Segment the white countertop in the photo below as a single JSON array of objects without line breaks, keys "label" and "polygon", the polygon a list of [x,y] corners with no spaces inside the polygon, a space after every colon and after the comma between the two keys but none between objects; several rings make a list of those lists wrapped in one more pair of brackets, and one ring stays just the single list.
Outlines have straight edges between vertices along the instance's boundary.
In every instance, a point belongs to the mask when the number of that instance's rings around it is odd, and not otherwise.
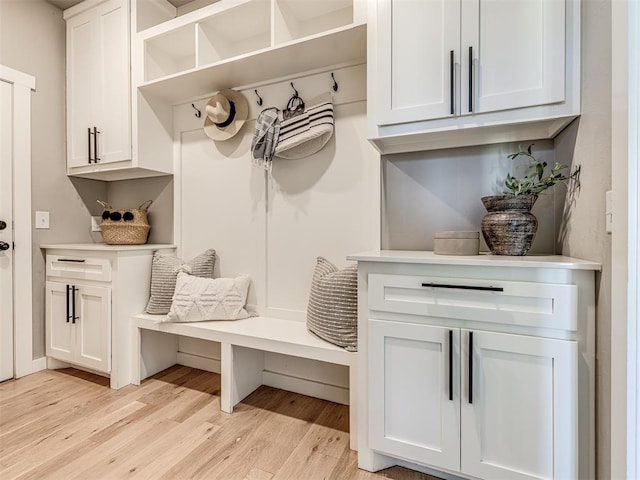
[{"label": "white countertop", "polygon": [[348,260],[363,262],[396,263],[430,264],[437,265],[472,265],[498,267],[558,268],[581,270],[601,270],[601,264],[595,262],[559,255],[544,255],[506,256],[494,255],[490,253],[481,253],[480,255],[466,256],[437,255],[429,251],[380,250],[347,255]]},{"label": "white countertop", "polygon": [[45,249],[61,249],[68,250],[91,251],[124,251],[147,250],[167,249],[176,248],[176,245],[170,244],[152,244],[130,245],[109,245],[102,243],[72,243],[68,244],[46,244],[40,245],[40,248]]}]

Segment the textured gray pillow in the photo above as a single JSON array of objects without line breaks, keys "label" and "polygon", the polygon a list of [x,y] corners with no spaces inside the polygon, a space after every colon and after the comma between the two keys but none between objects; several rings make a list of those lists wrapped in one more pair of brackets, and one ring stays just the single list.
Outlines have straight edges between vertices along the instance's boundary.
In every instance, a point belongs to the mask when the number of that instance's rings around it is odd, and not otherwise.
[{"label": "textured gray pillow", "polygon": [[340,271],[324,257],[318,257],[313,277],[307,312],[307,329],[321,338],[333,344],[343,347],[349,351],[357,351],[357,265],[352,265]]},{"label": "textured gray pillow", "polygon": [[198,277],[213,278],[213,274],[216,257],[216,253],[214,249],[210,249],[187,262],[179,258],[156,251],[153,256],[151,278],[150,297],[145,311],[149,314],[165,315],[169,312],[172,302],[173,295],[175,290],[177,276],[180,271],[184,271]]}]

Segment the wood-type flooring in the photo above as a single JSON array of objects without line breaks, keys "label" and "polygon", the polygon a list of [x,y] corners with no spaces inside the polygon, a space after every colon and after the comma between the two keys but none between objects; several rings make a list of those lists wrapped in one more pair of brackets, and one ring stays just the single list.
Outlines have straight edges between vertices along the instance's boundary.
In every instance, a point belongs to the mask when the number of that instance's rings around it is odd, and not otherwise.
[{"label": "wood-type flooring", "polygon": [[183,366],[174,366],[146,380],[138,387],[131,385],[119,390],[108,389],[108,379],[74,369],[47,370],[0,384],[0,479],[42,480],[167,479],[307,480],[324,479],[370,480],[387,478],[399,480],[438,480],[433,477],[400,467],[394,467],[374,474],[357,468],[357,454],[349,449],[349,409],[345,406],[265,386],[259,388],[236,407],[232,415],[220,411],[220,375]]}]

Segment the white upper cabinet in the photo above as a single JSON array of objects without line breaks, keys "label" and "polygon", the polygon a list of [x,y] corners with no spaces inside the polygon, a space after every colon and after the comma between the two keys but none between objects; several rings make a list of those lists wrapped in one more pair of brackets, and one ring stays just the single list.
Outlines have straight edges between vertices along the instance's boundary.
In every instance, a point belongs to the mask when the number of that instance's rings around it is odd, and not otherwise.
[{"label": "white upper cabinet", "polygon": [[371,140],[382,153],[442,148],[507,141],[552,137],[579,114],[579,0],[395,0],[376,0],[369,24],[372,30],[369,40],[370,119],[369,123]]},{"label": "white upper cabinet", "polygon": [[131,144],[129,27],[127,5],[123,0],[108,0],[67,19],[67,54],[68,169],[94,164],[103,164],[131,159]]},{"label": "white upper cabinet", "polygon": [[64,11],[67,30],[67,175],[103,180],[115,180],[171,174],[172,162],[166,157],[152,155],[142,158],[138,154],[132,135],[132,124],[136,124],[137,118],[132,117],[131,99],[130,0],[86,0]]},{"label": "white upper cabinet", "polygon": [[380,100],[380,123],[398,123],[427,118],[441,118],[454,114],[454,93],[451,85],[456,75],[452,76],[455,59],[459,58],[460,44],[460,2],[447,0],[414,1],[392,0],[379,3],[379,29],[386,34],[380,38],[378,55],[381,60],[379,64]]},{"label": "white upper cabinet", "polygon": [[520,2],[509,0],[463,0],[461,22],[461,56],[460,61],[461,97],[460,114],[478,113],[556,103],[565,101],[565,2],[561,0],[531,0]]}]

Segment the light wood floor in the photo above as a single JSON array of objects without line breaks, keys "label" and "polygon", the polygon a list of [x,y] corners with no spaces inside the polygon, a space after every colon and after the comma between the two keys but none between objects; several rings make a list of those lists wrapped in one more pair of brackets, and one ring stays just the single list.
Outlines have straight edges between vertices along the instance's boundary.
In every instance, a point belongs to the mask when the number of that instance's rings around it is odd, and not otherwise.
[{"label": "light wood floor", "polygon": [[45,371],[0,384],[0,479],[177,479],[200,478],[204,479],[279,480],[347,479],[368,480],[387,478],[402,480],[437,480],[427,475],[397,467],[374,474],[357,469],[357,454],[349,450],[348,407],[264,386],[259,388],[229,414],[220,411],[220,375],[180,366],[175,366],[147,380],[140,387],[130,386],[116,391],[109,389],[107,379],[72,369]]}]

